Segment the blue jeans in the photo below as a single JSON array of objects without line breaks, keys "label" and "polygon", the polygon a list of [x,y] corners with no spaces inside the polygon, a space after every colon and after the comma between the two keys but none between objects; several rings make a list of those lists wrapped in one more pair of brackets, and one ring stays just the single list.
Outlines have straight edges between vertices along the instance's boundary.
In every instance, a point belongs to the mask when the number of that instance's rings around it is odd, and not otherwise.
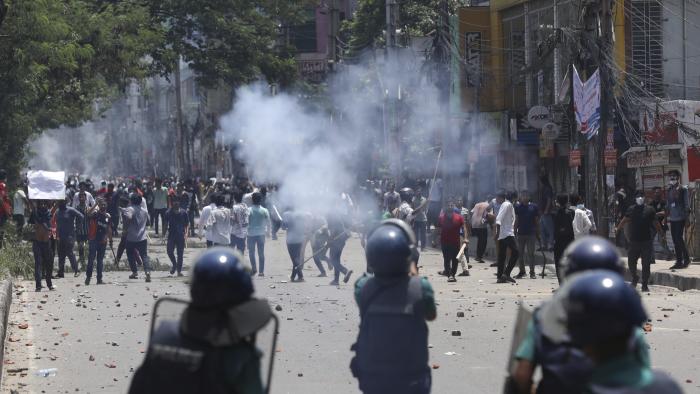
[{"label": "blue jeans", "polygon": [[552,214],[542,214],[540,222],[541,226],[542,242],[542,247],[548,249],[553,246],[554,242],[554,223]]},{"label": "blue jeans", "polygon": [[[184,236],[169,236],[167,242],[166,251],[174,270],[181,274],[183,262],[183,257],[185,244],[185,240]],[[175,251],[177,251],[177,258],[175,257]]]},{"label": "blue jeans", "polygon": [[264,274],[264,268],[265,260],[264,255],[265,235],[253,236],[248,235],[247,239],[247,243],[249,251],[249,257],[253,271],[257,271],[256,260],[255,258],[256,246],[259,259],[259,272]]},{"label": "blue jeans", "polygon": [[347,268],[343,266],[341,262],[341,258],[342,252],[345,246],[345,240],[337,240],[330,243],[329,252],[329,259],[334,268],[334,281],[338,283],[340,274],[345,274],[348,272]]},{"label": "blue jeans", "polygon": [[98,282],[102,280],[102,276],[104,264],[104,258],[107,245],[99,242],[95,240],[89,240],[88,261],[86,272],[86,277],[91,279],[94,264],[96,258],[97,262],[97,272],[96,276]]},{"label": "blue jeans", "polygon": [[239,238],[231,233],[230,239],[231,237],[231,242],[230,244],[231,248],[235,248],[240,251],[242,255],[245,251],[246,238]]},{"label": "blue jeans", "polygon": [[416,236],[417,241],[420,245],[420,249],[424,249],[426,244],[426,236],[427,222],[419,221],[415,221],[413,225],[413,229]]},{"label": "blue jeans", "polygon": [[128,261],[131,270],[133,274],[137,274],[137,261],[143,263],[143,268],[145,273],[150,273],[150,268],[149,259],[147,253],[147,239],[146,240],[136,242],[132,241],[126,241],[125,247]]}]

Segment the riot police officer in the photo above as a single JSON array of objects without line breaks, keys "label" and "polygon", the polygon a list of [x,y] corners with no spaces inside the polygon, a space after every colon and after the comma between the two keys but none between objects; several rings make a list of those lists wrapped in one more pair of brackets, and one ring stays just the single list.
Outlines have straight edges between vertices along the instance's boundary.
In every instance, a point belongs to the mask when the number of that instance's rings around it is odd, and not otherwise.
[{"label": "riot police officer", "polygon": [[[255,342],[255,334],[274,317],[267,302],[251,298],[254,290],[249,270],[243,266],[242,259],[233,249],[216,247],[208,250],[199,257],[193,269],[190,293],[192,299],[184,311],[179,321],[166,320],[161,323],[152,334],[145,360],[134,375],[129,393],[250,393],[254,394],[266,392],[261,379],[260,354]],[[153,314],[156,319],[157,304]]]},{"label": "riot police officer", "polygon": [[360,390],[366,394],[425,394],[431,391],[431,375],[428,363],[428,328],[426,322],[436,319],[436,308],[433,289],[426,278],[418,277],[415,264],[418,256],[413,230],[405,222],[395,219],[387,219],[369,233],[366,246],[366,259],[375,276],[365,275],[355,283],[355,299],[359,306],[361,321],[357,341],[352,348],[356,353],[351,363],[352,374],[358,378]]},{"label": "riot police officer", "polygon": [[[614,245],[601,237],[587,236],[572,243],[564,252],[561,263],[562,281],[563,285],[554,295],[550,301],[546,301],[534,311],[532,318],[528,324],[526,334],[515,355],[516,362],[509,391],[521,393],[530,393],[534,371],[538,365],[542,371],[542,378],[537,387],[537,393],[573,393],[580,392],[589,378],[593,368],[591,361],[579,350],[572,346],[566,327],[567,316],[563,304],[568,292],[566,284],[582,272],[592,270],[604,270],[621,274],[624,270],[622,261]],[[648,348],[640,328],[636,334],[635,348],[642,363],[649,366]]]},{"label": "riot police officer", "polygon": [[593,364],[592,374],[583,392],[593,394],[614,393],[637,394],[671,394],[682,393],[680,387],[667,375],[658,371],[653,371],[639,359],[634,345],[636,333],[647,317],[639,295],[632,287],[628,286],[620,275],[609,271],[597,270],[583,273],[572,280],[568,286],[568,296],[564,304],[567,315],[567,327],[572,342],[583,351]]}]

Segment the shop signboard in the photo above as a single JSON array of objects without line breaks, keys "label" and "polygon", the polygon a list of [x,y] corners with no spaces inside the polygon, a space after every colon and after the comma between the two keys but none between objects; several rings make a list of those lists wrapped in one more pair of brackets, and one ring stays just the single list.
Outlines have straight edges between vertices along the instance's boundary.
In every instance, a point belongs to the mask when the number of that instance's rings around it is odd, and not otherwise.
[{"label": "shop signboard", "polygon": [[664,166],[669,164],[669,150],[652,150],[648,151],[630,152],[627,156],[627,168],[637,168],[657,166]]},{"label": "shop signboard", "polygon": [[577,167],[581,166],[581,151],[578,149],[572,149],[569,153],[569,166],[572,167]]}]

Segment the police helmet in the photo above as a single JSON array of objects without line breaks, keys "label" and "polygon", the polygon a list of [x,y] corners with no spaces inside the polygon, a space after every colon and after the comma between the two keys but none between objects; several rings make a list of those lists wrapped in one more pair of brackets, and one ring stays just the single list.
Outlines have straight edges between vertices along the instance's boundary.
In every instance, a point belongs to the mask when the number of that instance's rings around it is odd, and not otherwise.
[{"label": "police helmet", "polygon": [[216,247],[207,250],[199,256],[194,265],[190,290],[193,307],[212,308],[225,307],[239,304],[250,299],[254,291],[252,280],[250,274],[243,263],[240,255],[231,248],[223,247]]},{"label": "police helmet", "polygon": [[415,237],[412,229],[403,221],[396,219],[388,219],[383,221],[373,230],[368,235],[366,247],[366,256],[368,264],[376,276],[397,276],[408,273],[411,262],[417,260],[418,254]]},{"label": "police helmet", "polygon": [[400,189],[399,193],[401,200],[409,202],[412,198],[414,194],[414,190],[408,187],[407,187]]},{"label": "police helmet", "polygon": [[564,302],[567,314],[567,325],[570,337],[573,343],[580,346],[595,343],[614,338],[619,338],[630,335],[635,327],[639,327],[648,318],[638,293],[625,282],[624,278],[618,274],[607,270],[594,270],[578,274],[568,285],[569,289],[567,298]]},{"label": "police helmet", "polygon": [[586,270],[603,269],[613,271],[620,274],[624,273],[623,263],[618,252],[616,247],[609,241],[599,236],[586,236],[577,240],[568,246],[564,252],[562,257],[561,264],[563,275],[567,277],[574,273]]}]

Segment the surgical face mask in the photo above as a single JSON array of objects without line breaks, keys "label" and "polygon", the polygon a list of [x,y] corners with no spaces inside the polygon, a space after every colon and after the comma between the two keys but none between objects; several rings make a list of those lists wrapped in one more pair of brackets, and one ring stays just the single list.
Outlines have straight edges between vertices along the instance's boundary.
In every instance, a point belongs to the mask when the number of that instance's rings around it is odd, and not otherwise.
[{"label": "surgical face mask", "polygon": [[674,186],[678,184],[678,180],[674,178],[672,178],[669,183]]},{"label": "surgical face mask", "polygon": [[640,206],[644,204],[644,197],[636,197],[635,201],[637,205],[641,205]]}]

